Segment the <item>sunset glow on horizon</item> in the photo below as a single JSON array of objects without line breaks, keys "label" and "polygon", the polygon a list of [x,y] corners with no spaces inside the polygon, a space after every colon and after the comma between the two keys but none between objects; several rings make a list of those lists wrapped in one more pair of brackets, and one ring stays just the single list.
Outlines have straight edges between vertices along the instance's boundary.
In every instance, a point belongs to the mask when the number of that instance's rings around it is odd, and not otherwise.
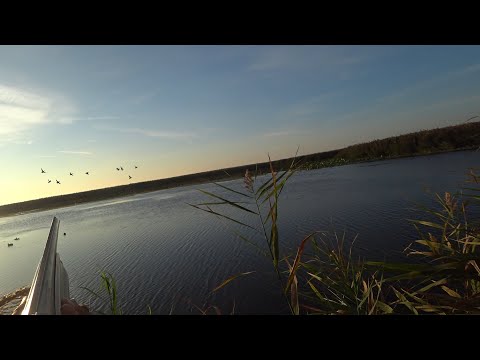
[{"label": "sunset glow on horizon", "polygon": [[274,160],[292,156],[299,146],[301,155],[341,148],[356,143],[438,127],[458,124],[480,113],[480,46],[0,46],[0,146],[1,188],[0,205],[241,165],[267,161],[267,152]]}]

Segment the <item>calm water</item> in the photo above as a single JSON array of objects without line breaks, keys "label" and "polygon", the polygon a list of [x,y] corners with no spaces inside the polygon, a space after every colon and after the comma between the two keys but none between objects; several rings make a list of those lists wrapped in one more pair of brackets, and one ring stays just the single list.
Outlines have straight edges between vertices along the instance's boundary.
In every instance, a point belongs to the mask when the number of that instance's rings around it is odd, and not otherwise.
[{"label": "calm water", "polygon": [[[69,274],[72,296],[93,306],[100,306],[81,286],[97,290],[99,285],[98,271],[105,269],[116,277],[121,306],[128,314],[146,314],[148,304],[156,314],[166,314],[173,310],[174,314],[199,313],[191,304],[203,307],[206,303],[218,305],[224,312],[229,312],[235,304],[235,313],[277,313],[285,311],[269,261],[258,254],[254,248],[235,237],[230,224],[187,205],[212,200],[196,189],[202,189],[226,195],[226,191],[214,185],[206,184],[159,191],[141,195],[0,219],[0,294],[30,283],[44,248],[53,216],[60,218],[60,233],[58,251]],[[299,173],[290,179],[282,194],[279,210],[281,240],[285,246],[293,248],[311,231],[335,228],[341,231],[345,228],[350,238],[358,234],[357,244],[369,249],[373,257],[393,256],[404,249],[414,234],[412,225],[405,220],[417,216],[412,208],[414,202],[432,204],[433,192],[455,191],[466,180],[467,167],[476,167],[480,162],[480,153],[471,151],[346,166]],[[212,296],[208,293],[226,278],[235,273],[256,270],[254,274],[238,279]],[[228,209],[221,210],[256,225],[255,219]],[[223,183],[240,190],[243,182],[237,180]],[[7,247],[7,242],[14,242],[14,247]]]}]

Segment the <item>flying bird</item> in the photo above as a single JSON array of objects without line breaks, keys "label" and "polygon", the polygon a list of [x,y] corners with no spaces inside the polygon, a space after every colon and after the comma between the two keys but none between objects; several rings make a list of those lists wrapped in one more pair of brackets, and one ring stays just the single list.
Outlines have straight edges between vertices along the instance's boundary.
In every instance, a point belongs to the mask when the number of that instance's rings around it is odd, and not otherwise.
[{"label": "flying bird", "polygon": [[56,180],[57,184],[62,184],[57,180]]},{"label": "flying bird", "polygon": [[121,167],[119,168],[123,171],[124,170],[123,167]]},{"label": "flying bird", "polygon": [[135,170],[136,169],[139,167],[135,166]]},{"label": "flying bird", "polygon": [[84,173],[88,175],[89,175],[89,172]]},{"label": "flying bird", "polygon": [[73,176],[73,173],[70,172],[70,175]]},{"label": "flying bird", "polygon": [[52,181],[49,179],[48,182],[49,183]]},{"label": "flying bird", "polygon": [[118,171],[121,169],[117,168],[115,169]]},{"label": "flying bird", "polygon": [[42,167],[41,169],[41,173],[46,173],[43,169]]},{"label": "flying bird", "polygon": [[132,178],[129,174],[129,179],[133,179]]}]

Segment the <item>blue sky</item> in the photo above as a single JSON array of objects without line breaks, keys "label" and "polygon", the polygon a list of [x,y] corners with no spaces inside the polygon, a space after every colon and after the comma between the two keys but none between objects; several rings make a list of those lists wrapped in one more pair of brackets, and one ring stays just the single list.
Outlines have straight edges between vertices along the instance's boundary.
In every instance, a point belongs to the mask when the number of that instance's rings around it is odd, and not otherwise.
[{"label": "blue sky", "polygon": [[[0,204],[161,178],[243,164],[266,161],[268,151],[274,159],[292,156],[299,145],[301,154],[324,151],[378,138],[458,123],[479,114],[480,86],[480,46],[0,46],[0,163],[2,171]],[[118,166],[124,166],[125,172],[115,171]],[[40,166],[48,173],[40,175]],[[63,183],[56,186],[54,179]]]}]

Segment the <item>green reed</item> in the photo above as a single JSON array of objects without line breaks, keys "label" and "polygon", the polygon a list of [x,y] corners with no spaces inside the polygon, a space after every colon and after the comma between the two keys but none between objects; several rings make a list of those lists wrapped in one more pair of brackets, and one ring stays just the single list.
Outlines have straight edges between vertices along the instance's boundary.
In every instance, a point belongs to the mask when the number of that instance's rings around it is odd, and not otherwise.
[{"label": "green reed", "polygon": [[[300,243],[295,254],[281,254],[281,245],[278,227],[278,210],[279,196],[288,179],[303,166],[293,160],[289,169],[281,174],[276,173],[270,160],[270,178],[261,185],[257,185],[256,178],[247,170],[244,178],[245,192],[241,192],[220,184],[215,185],[249,199],[248,203],[231,200],[200,189],[204,194],[221,201],[191,205],[196,208],[241,226],[249,228],[260,238],[264,239],[263,245],[266,249],[282,287],[282,296],[286,301],[292,314],[347,314],[352,315],[417,314],[465,314],[480,313],[480,227],[478,222],[469,221],[468,207],[478,208],[480,197],[479,176],[470,171],[471,185],[455,195],[446,192],[443,197],[436,194],[437,208],[433,209],[419,206],[425,216],[434,217],[435,221],[422,219],[410,220],[417,230],[418,236],[404,252],[405,261],[394,263],[383,261],[369,261],[353,255],[355,239],[347,241],[345,231],[341,237],[334,231],[317,231],[304,238]],[[247,212],[258,219],[257,227],[212,209],[215,205],[228,205],[242,212]],[[254,272],[250,271],[232,276],[214,289],[218,290],[239,277]],[[235,231],[237,237],[258,248],[258,243]],[[286,264],[285,271],[280,269],[280,263]],[[267,204],[266,211],[262,211],[262,204]],[[417,261],[409,261],[416,255]]]}]

